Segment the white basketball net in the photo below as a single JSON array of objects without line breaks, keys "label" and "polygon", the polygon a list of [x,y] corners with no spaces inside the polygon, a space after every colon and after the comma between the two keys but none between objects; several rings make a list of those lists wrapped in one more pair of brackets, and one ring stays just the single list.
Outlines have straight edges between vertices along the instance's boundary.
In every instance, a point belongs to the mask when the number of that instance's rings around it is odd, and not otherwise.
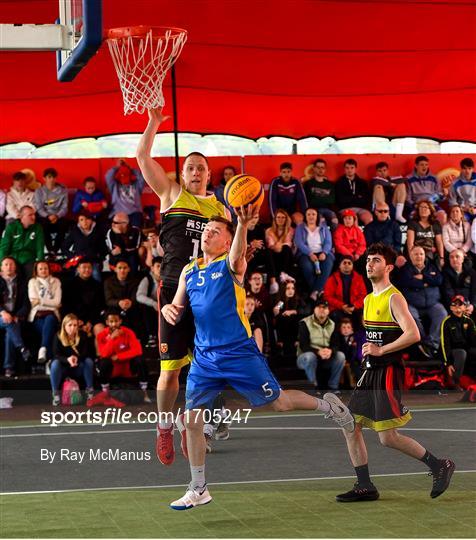
[{"label": "white basketball net", "polygon": [[147,109],[155,109],[164,105],[164,99],[162,89],[163,81],[167,72],[174,63],[180,54],[187,37],[187,33],[168,30],[160,37],[153,37],[153,28],[144,35],[139,37],[130,36],[117,39],[111,38],[107,40],[114,65],[116,69],[123,96],[125,115],[137,112],[141,114]]}]

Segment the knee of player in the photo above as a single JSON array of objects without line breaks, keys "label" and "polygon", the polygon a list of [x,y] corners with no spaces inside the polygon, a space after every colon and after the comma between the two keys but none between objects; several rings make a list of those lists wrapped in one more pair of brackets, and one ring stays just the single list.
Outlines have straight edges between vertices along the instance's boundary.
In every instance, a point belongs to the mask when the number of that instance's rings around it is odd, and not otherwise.
[{"label": "knee of player", "polygon": [[185,427],[188,431],[192,431],[196,430],[202,432],[204,423],[202,411],[196,410],[189,410],[184,416],[184,423]]},{"label": "knee of player", "polygon": [[395,431],[391,430],[392,431],[387,431],[379,432],[379,438],[380,442],[383,446],[391,448],[395,446],[398,435]]}]

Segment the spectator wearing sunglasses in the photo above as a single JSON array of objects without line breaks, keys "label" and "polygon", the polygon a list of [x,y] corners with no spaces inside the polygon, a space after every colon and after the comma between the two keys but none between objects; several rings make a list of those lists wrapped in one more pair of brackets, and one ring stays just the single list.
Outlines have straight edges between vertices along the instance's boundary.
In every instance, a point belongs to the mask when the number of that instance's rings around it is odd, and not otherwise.
[{"label": "spectator wearing sunglasses", "polygon": [[123,212],[118,212],[113,217],[111,227],[107,232],[105,241],[107,249],[110,267],[114,267],[119,260],[125,260],[128,264],[132,273],[136,273],[139,267],[140,253],[144,252],[146,248],[141,248],[141,232],[139,228],[130,224],[128,215]]},{"label": "spectator wearing sunglasses", "polygon": [[[374,212],[375,219],[364,228],[364,234],[367,245],[379,242],[389,245],[399,254],[401,253],[402,243],[402,235],[399,224],[390,218],[389,210],[389,205],[384,202],[377,202]],[[396,262],[397,267],[405,264],[405,260],[401,254]]]}]

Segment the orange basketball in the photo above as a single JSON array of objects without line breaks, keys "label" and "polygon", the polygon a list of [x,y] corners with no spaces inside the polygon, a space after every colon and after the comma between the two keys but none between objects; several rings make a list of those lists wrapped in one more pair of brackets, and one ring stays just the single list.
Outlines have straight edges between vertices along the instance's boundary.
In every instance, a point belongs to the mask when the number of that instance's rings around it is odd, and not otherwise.
[{"label": "orange basketball", "polygon": [[224,198],[228,205],[232,207],[236,207],[245,206],[251,204],[254,206],[261,206],[264,198],[264,190],[262,185],[258,179],[246,174],[241,174],[233,177],[227,182],[224,191]]}]

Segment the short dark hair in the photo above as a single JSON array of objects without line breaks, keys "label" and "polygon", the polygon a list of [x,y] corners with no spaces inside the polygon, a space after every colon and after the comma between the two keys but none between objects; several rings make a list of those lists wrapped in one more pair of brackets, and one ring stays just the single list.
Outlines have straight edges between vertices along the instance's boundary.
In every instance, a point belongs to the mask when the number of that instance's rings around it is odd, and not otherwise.
[{"label": "short dark hair", "polygon": [[227,165],[223,167],[223,172],[227,169],[228,169],[232,170],[234,175],[236,175],[236,170],[234,166],[230,165]]},{"label": "short dark hair", "polygon": [[151,265],[153,266],[155,264],[162,264],[162,262],[163,258],[160,256],[156,256],[152,258]]},{"label": "short dark hair", "polygon": [[96,184],[97,182],[95,178],[91,176],[87,176],[83,181],[83,185],[85,185],[87,183],[91,182]]},{"label": "short dark hair", "polygon": [[78,267],[83,264],[90,264],[92,267],[93,263],[93,260],[88,257],[85,256],[81,258],[78,263]]},{"label": "short dark hair", "polygon": [[217,222],[225,224],[227,230],[233,238],[235,232],[233,223],[231,221],[226,218],[219,215],[215,215],[211,217],[210,217],[208,221],[209,222]]},{"label": "short dark hair", "polygon": [[356,167],[357,167],[357,162],[356,160],[352,158],[349,158],[345,160],[344,165],[352,165]]},{"label": "short dark hair", "polygon": [[43,177],[50,176],[57,178],[58,177],[58,173],[56,169],[49,167],[51,168],[46,168],[43,173]]},{"label": "short dark hair", "polygon": [[108,307],[104,312],[104,317],[105,321],[109,316],[115,316],[119,317],[122,321],[122,317],[121,312],[118,308],[114,307]]},{"label": "short dark hair", "polygon": [[341,329],[342,325],[347,324],[351,324],[353,328],[353,325],[354,327],[352,319],[348,317],[343,317],[339,322],[338,326],[339,330]]},{"label": "short dark hair", "polygon": [[120,257],[116,259],[114,263],[114,271],[119,263],[124,263],[128,265],[129,269],[131,268],[130,262],[124,257]]},{"label": "short dark hair", "polygon": [[375,167],[377,168],[375,169],[379,169],[384,167],[388,168],[389,166],[387,162],[381,161],[382,162],[378,162]]},{"label": "short dark hair", "polygon": [[16,172],[12,175],[13,181],[17,181],[24,180],[26,181],[27,177],[28,176],[24,173],[20,171]]},{"label": "short dark hair", "polygon": [[94,217],[93,216],[86,208],[83,208],[78,212],[77,217],[78,221],[80,219],[78,218],[82,216],[85,217],[93,221],[94,221]]},{"label": "short dark hair", "polygon": [[287,169],[291,169],[292,171],[293,167],[292,164],[289,162],[284,162],[280,164],[280,170]]},{"label": "short dark hair", "polygon": [[18,269],[18,263],[16,259],[13,256],[7,255],[0,260],[0,265],[6,260],[12,260],[15,264],[16,269]]},{"label": "short dark hair", "polygon": [[316,158],[318,159],[314,160],[313,164],[314,166],[318,164],[319,163],[324,163],[322,164],[327,165],[327,163],[324,159],[320,158]]},{"label": "short dark hair", "polygon": [[421,156],[417,156],[415,160],[415,164],[418,165],[419,163],[424,161],[429,162],[429,161],[428,157],[424,155],[419,155]]},{"label": "short dark hair", "polygon": [[382,242],[377,242],[370,245],[367,250],[367,255],[381,255],[385,259],[386,265],[394,265],[397,257],[397,253],[391,246],[387,245]]},{"label": "short dark hair", "polygon": [[203,158],[206,162],[208,167],[209,167],[209,163],[207,157],[203,154],[201,152],[195,151],[190,153],[185,157],[184,162],[190,157],[195,156]]},{"label": "short dark hair", "polygon": [[462,159],[460,163],[460,167],[462,168],[465,167],[469,167],[474,168],[474,163],[473,159],[467,157],[463,159]]}]

